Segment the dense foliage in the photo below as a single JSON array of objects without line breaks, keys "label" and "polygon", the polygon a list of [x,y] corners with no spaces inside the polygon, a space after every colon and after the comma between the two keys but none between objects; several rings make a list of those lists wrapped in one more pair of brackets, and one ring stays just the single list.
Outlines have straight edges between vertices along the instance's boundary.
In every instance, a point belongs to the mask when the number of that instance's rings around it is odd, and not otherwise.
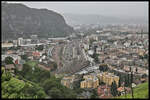
[{"label": "dense foliage", "polygon": [[[77,92],[73,90],[62,85],[61,86],[61,81],[60,83],[61,79],[59,78],[55,78],[55,76],[51,75],[49,71],[44,70],[38,67],[37,63],[32,61],[30,61],[26,63],[23,66],[23,70],[19,72],[18,70],[18,75],[20,75],[20,78],[23,79],[30,80],[28,81],[34,82],[41,86],[41,88],[42,86],[45,92],[48,96],[48,97],[53,98],[76,98],[77,96]],[[32,92],[32,89],[31,90]]]},{"label": "dense foliage", "polygon": [[29,81],[26,81],[18,79],[17,75],[16,77],[14,77],[10,74],[12,73],[6,72],[5,72],[3,68],[2,71],[3,69],[2,73],[2,77],[1,81],[2,85],[2,98],[19,98],[17,99],[22,98],[45,98],[46,96],[45,92],[44,92],[43,88],[36,84]]},{"label": "dense foliage", "polygon": [[74,90],[73,90],[61,85],[60,80],[61,79],[57,79],[53,76],[51,76],[51,78],[44,81],[42,85],[46,93],[53,98],[76,98],[77,95]]},{"label": "dense foliage", "polygon": [[114,81],[111,86],[111,93],[113,96],[117,96],[118,95],[117,86],[116,82]]},{"label": "dense foliage", "polygon": [[18,73],[26,79],[33,82],[39,83],[43,83],[43,81],[49,78],[50,78],[50,72],[45,70],[40,69],[37,65],[37,64],[32,63],[34,64],[30,64],[33,62],[30,63],[25,63],[23,66],[23,70],[19,72]]},{"label": "dense foliage", "polygon": [[23,55],[21,55],[21,59],[26,60],[24,61],[28,61],[29,60],[27,55],[25,54]]},{"label": "dense foliage", "polygon": [[5,63],[8,64],[13,64],[13,58],[9,56],[5,58]]},{"label": "dense foliage", "polygon": [[93,56],[91,57],[93,57],[95,62],[98,63],[99,63],[99,61],[98,56],[100,55],[94,52]]},{"label": "dense foliage", "polygon": [[44,47],[43,45],[36,45],[35,49],[41,51],[45,48]]},{"label": "dense foliage", "polygon": [[103,64],[99,65],[99,70],[104,72],[109,70],[108,66],[106,65],[108,64]]}]

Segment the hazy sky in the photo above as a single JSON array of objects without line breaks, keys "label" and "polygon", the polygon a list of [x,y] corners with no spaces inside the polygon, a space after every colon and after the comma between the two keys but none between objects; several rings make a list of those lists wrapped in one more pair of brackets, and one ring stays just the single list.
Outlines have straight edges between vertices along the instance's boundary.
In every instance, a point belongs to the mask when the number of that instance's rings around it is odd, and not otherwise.
[{"label": "hazy sky", "polygon": [[21,2],[29,7],[34,8],[46,8],[50,10],[53,10],[57,12],[62,14],[65,13],[69,13],[86,14],[95,14],[112,16],[116,16],[137,17],[148,17],[148,2]]}]

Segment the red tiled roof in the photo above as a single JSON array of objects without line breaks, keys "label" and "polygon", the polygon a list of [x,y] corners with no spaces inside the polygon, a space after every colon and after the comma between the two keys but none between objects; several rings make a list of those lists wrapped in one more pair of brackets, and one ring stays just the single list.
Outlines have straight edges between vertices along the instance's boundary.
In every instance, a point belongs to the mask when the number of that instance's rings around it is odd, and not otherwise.
[{"label": "red tiled roof", "polygon": [[32,55],[35,56],[40,56],[40,53],[38,52],[32,52]]},{"label": "red tiled roof", "polygon": [[124,87],[121,87],[117,88],[117,91],[121,92],[124,91]]}]

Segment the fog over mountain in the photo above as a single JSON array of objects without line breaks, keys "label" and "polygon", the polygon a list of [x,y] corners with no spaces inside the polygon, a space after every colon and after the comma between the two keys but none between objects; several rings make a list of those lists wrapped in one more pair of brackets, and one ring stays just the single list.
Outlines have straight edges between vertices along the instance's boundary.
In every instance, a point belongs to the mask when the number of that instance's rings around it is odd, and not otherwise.
[{"label": "fog over mountain", "polygon": [[[148,24],[148,2],[21,2],[29,7],[34,8],[45,8],[59,13],[65,17],[67,23],[71,25],[74,24],[86,24],[97,23],[103,24],[122,23],[133,23],[137,24],[146,23]],[[18,3],[20,2],[15,2]]]},{"label": "fog over mountain", "polygon": [[92,14],[78,14],[68,13],[64,13],[63,15],[67,23],[72,26],[74,25],[81,24],[148,24],[148,18],[140,17],[125,17],[123,18],[118,16],[118,17],[111,16],[107,16]]}]

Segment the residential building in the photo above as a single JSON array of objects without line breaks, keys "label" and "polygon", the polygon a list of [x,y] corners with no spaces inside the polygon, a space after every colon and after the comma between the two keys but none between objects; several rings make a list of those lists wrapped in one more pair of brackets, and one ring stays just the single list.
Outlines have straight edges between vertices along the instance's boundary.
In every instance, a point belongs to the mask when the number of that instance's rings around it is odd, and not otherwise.
[{"label": "residential building", "polygon": [[84,79],[86,80],[80,82],[80,88],[97,88],[99,85],[99,81],[97,77],[96,76],[88,75],[84,75],[83,78]]},{"label": "residential building", "polygon": [[71,75],[73,76],[67,76],[63,77],[62,81],[61,79],[61,84],[69,88],[73,88],[73,84],[75,77],[75,75]]},{"label": "residential building", "polygon": [[5,65],[5,71],[8,72],[14,73],[15,66],[13,65],[15,64],[7,64],[9,65]]},{"label": "residential building", "polygon": [[112,83],[113,82],[115,81],[118,87],[119,83],[119,76],[117,76],[111,73],[103,72],[102,73],[98,73],[97,76],[99,78],[100,82],[103,82],[110,86]]},{"label": "residential building", "polygon": [[7,48],[15,46],[12,44],[14,43],[2,43],[2,48]]}]

